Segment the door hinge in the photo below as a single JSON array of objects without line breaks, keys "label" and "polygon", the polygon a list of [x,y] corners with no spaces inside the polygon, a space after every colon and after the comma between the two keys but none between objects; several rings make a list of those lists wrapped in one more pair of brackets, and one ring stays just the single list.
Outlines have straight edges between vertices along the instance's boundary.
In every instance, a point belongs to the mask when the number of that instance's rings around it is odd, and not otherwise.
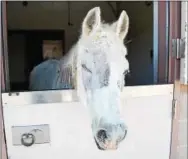
[{"label": "door hinge", "polygon": [[178,39],[172,39],[172,56],[177,59],[180,59],[185,57],[185,39],[181,39],[177,38]]},{"label": "door hinge", "polygon": [[172,101],[172,119],[175,119],[176,117],[176,111],[177,105],[177,101],[178,100],[174,99]]}]

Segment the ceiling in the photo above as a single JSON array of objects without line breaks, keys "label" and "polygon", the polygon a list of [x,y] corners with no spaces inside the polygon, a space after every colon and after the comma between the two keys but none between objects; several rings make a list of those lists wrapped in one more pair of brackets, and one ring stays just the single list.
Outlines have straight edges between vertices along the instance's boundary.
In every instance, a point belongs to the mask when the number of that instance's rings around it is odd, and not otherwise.
[{"label": "ceiling", "polygon": [[[145,30],[150,27],[151,29],[153,22],[153,8],[152,4],[149,6],[147,6],[145,1],[121,1],[120,4],[120,9],[125,9],[127,12],[129,16],[130,20],[130,29],[129,34],[132,38],[133,37],[137,36]],[[12,15],[12,20],[16,18],[15,14],[16,15],[19,15],[19,10],[27,10],[28,14],[32,14],[36,10],[43,10],[51,12],[55,12],[61,14],[61,15],[66,14],[61,11],[68,11],[68,2],[66,1],[54,1],[56,2],[50,1],[46,2],[42,1],[34,2],[29,1],[27,7],[23,7],[22,3],[24,2],[20,1],[16,1],[18,2],[11,1],[13,2],[8,2],[8,21],[11,21],[11,17]],[[106,1],[92,1],[88,2],[84,1],[79,2],[77,1],[69,1],[70,5],[70,13],[71,17],[76,16],[76,15],[79,11],[83,11],[84,14],[90,9],[93,7],[97,6],[101,6],[102,11],[104,7],[108,8],[108,10],[112,13],[110,17],[106,12],[106,16],[104,12],[104,14],[105,20],[110,21],[111,19],[115,19],[115,15],[113,15],[113,13],[112,9]],[[116,3],[114,2],[109,2],[112,4],[113,8],[116,8]],[[80,24],[80,20],[75,22]],[[36,13],[36,18],[38,13]],[[22,14],[24,16],[22,12],[20,15]]]}]

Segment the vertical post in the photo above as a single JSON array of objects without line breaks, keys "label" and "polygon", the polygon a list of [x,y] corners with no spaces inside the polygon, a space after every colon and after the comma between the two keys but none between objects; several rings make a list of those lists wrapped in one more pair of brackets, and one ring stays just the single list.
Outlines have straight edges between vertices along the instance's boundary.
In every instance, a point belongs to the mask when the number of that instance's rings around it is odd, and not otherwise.
[{"label": "vertical post", "polygon": [[166,48],[166,55],[165,60],[166,58],[165,65],[166,63],[165,68],[165,80],[167,84],[168,82],[168,78],[169,64],[169,58],[168,60],[169,54],[169,17],[170,13],[169,15],[170,11],[170,8],[169,1],[166,1],[166,35],[165,36],[166,40],[165,38],[166,42],[166,46],[165,44]]},{"label": "vertical post", "polygon": [[[168,2],[164,1],[158,1],[158,19],[157,17],[158,23],[158,29],[157,27],[158,35],[158,58],[157,65],[155,61],[155,64],[158,68],[158,70],[155,76],[158,76],[157,83],[157,84],[161,84],[168,83],[167,79],[168,73],[167,75],[168,69],[167,65],[168,63],[167,57],[168,53],[167,46],[165,45],[168,45],[168,25],[168,17],[167,19],[168,11]],[[154,43],[156,42],[155,40]]]},{"label": "vertical post", "polygon": [[154,52],[153,55],[154,53],[153,58],[154,56],[153,61],[153,69],[154,75],[153,73],[154,84],[157,84],[158,82],[158,3],[160,2],[156,1],[153,1],[153,48]]},{"label": "vertical post", "polygon": [[169,24],[170,22],[169,33],[169,65],[168,78],[168,82],[170,83],[174,83],[175,80],[179,80],[180,76],[180,61],[173,57],[172,46],[172,39],[181,38],[181,1],[170,1],[169,4],[170,2]]},{"label": "vertical post", "polygon": [[188,82],[188,3],[187,1],[183,1],[182,3],[181,1],[181,39],[184,39],[185,41],[185,49],[184,56],[185,57],[181,58],[180,63],[180,80],[181,84],[186,84],[187,86]]},{"label": "vertical post", "polygon": [[173,118],[172,119],[171,141],[170,150],[170,159],[178,159],[178,151],[179,137],[178,139],[179,131],[179,126],[180,112],[180,108],[182,104],[181,102],[182,100],[182,90],[185,90],[183,89],[182,88],[179,80],[180,78],[180,60],[176,58],[174,58],[172,50],[172,39],[176,39],[181,37],[181,1],[172,1],[168,2],[170,3],[169,21],[170,25],[169,30],[169,63],[168,82],[170,83],[174,83],[174,95],[173,100],[176,101],[174,107],[175,114]]},{"label": "vertical post", "polygon": [[[3,8],[5,5],[6,1],[1,1],[0,4],[0,61],[1,65],[0,70],[1,81],[0,94],[1,94],[2,94],[2,90],[5,90],[5,84],[4,75],[3,58],[3,39],[4,41],[2,34],[2,22],[3,24],[2,16]],[[0,158],[3,159],[7,159],[7,152],[5,142],[4,126],[3,123],[3,114],[2,99],[2,95],[1,95],[0,100]]]},{"label": "vertical post", "polygon": [[3,88],[7,91],[11,90],[10,89],[10,85],[9,72],[8,54],[8,50],[7,37],[7,9],[6,11],[7,7],[7,3],[6,1],[2,1],[1,14],[1,24],[2,22],[1,26],[2,40],[3,38],[2,45],[2,50],[3,50],[2,54],[3,60],[4,72],[5,84],[5,88]]}]

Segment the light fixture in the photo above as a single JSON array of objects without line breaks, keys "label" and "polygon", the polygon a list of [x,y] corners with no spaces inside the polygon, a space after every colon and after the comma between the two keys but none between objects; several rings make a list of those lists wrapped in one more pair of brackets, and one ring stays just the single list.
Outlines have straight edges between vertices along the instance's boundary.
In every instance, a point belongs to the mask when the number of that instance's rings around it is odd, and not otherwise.
[{"label": "light fixture", "polygon": [[28,1],[23,1],[22,4],[25,8],[26,7],[28,6]]}]

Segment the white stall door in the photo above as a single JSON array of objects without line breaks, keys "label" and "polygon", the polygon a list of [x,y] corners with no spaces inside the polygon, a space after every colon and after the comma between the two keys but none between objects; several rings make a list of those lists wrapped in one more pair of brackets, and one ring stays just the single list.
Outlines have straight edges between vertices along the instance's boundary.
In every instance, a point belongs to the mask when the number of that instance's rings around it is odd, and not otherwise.
[{"label": "white stall door", "polygon": [[[3,94],[3,103],[6,137],[9,159],[86,159],[165,159],[169,159],[171,129],[171,115],[173,91],[173,85],[159,85],[157,86],[126,87],[122,96],[123,104],[124,102],[122,113],[128,126],[128,133],[126,139],[120,145],[119,149],[114,151],[100,151],[96,146],[91,131],[89,118],[87,110],[78,102],[75,99],[75,91],[59,91],[37,92],[22,92],[16,95]],[[43,144],[35,144],[29,147],[21,145],[21,134],[27,129],[37,128],[38,124],[44,132],[44,134],[38,134],[39,138],[36,140],[40,143],[40,140],[46,140]],[[15,128],[18,126],[24,126],[21,128]]]}]

